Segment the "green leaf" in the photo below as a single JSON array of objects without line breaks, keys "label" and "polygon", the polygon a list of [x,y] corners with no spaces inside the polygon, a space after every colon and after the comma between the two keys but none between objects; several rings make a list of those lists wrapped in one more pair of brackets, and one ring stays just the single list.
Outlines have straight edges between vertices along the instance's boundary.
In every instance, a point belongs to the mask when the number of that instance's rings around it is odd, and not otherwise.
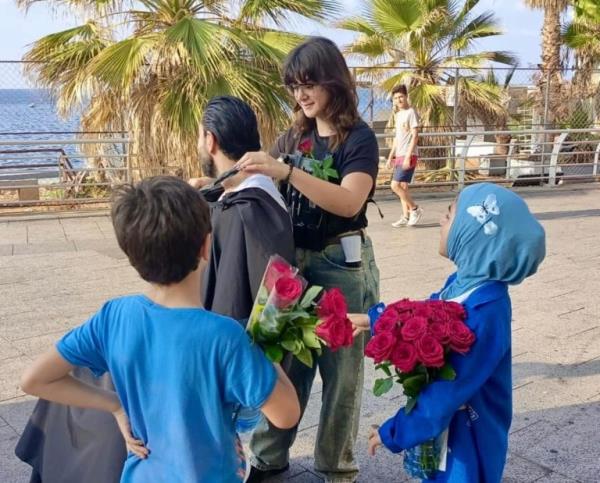
[{"label": "green leaf", "polygon": [[450,381],[455,379],[456,377],[456,373],[454,369],[450,364],[451,363],[447,363],[440,369],[439,373],[439,377],[443,380]]},{"label": "green leaf", "polygon": [[407,400],[407,405],[406,403],[405,410],[406,414],[408,414],[413,410],[417,403],[417,398],[415,397],[409,397]]},{"label": "green leaf", "polygon": [[319,286],[315,285],[307,289],[301,301],[300,306],[301,308],[306,309],[310,307],[310,306],[317,297],[322,292],[323,288]]},{"label": "green leaf", "polygon": [[315,316],[308,316],[310,317],[299,319],[294,319],[293,323],[294,327],[301,328],[309,327],[314,329],[318,323],[319,321],[317,317]]},{"label": "green leaf", "polygon": [[426,375],[419,374],[408,378],[402,383],[404,390],[404,394],[410,397],[417,397],[423,387],[426,383]]},{"label": "green leaf", "polygon": [[303,310],[296,310],[288,312],[282,314],[281,317],[286,319],[287,320],[303,319],[311,317],[310,316],[310,315],[307,311]]},{"label": "green leaf", "polygon": [[260,328],[258,323],[253,323],[251,326],[250,330],[253,340],[257,340],[259,336],[260,332]]},{"label": "green leaf", "polygon": [[303,342],[307,347],[317,349],[321,347],[319,340],[314,331],[314,330],[308,327],[305,327],[302,329],[303,333]]},{"label": "green leaf", "polygon": [[313,363],[313,359],[311,351],[308,348],[304,347],[303,349],[296,354],[296,356],[300,362],[301,362],[312,369]]},{"label": "green leaf", "polygon": [[382,379],[376,379],[374,385],[373,392],[375,396],[379,397],[388,392],[393,386],[393,378],[389,377]]},{"label": "green leaf", "polygon": [[392,377],[392,373],[390,369],[390,364],[388,363],[381,363],[383,364],[376,365],[375,368],[377,369],[381,369],[388,377]]},{"label": "green leaf", "polygon": [[261,286],[257,295],[258,302],[262,305],[266,304],[267,299],[269,294],[265,286]]},{"label": "green leaf", "polygon": [[277,345],[269,345],[265,347],[265,354],[268,359],[275,363],[280,363],[283,358],[283,352],[279,346]]},{"label": "green leaf", "polygon": [[286,350],[293,353],[295,351],[296,347],[296,341],[295,339],[293,340],[284,340],[281,342],[281,346]]},{"label": "green leaf", "polygon": [[261,333],[267,337],[279,337],[283,330],[285,324],[285,320],[280,315],[277,309],[273,306],[267,306],[263,311],[258,325],[260,325]]},{"label": "green leaf", "polygon": [[339,174],[338,173],[335,169],[329,168],[325,170],[325,173],[328,178],[338,179],[339,178]]}]

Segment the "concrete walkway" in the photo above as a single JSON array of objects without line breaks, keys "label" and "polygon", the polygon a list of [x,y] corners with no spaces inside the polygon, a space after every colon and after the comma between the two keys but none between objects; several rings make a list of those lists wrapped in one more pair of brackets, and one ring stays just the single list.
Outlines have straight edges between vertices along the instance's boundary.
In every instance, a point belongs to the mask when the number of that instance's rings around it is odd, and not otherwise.
[{"label": "concrete walkway", "polygon": [[[511,432],[509,459],[505,474],[506,482],[596,482],[600,480],[600,274],[600,188],[595,185],[523,192],[526,199],[548,232],[548,256],[538,275],[512,290],[513,309],[514,420]],[[18,389],[18,378],[25,367],[70,328],[84,321],[106,298],[144,290],[144,286],[117,247],[109,218],[104,214],[11,220],[0,218],[0,400],[0,483],[28,483],[28,468],[13,456],[14,447],[34,402]],[[421,198],[425,213],[421,226],[394,230],[388,225],[398,217],[398,202],[389,200],[379,203],[386,216],[382,222],[372,209],[370,233],[374,240],[384,302],[406,297],[425,297],[440,286],[453,266],[437,254],[438,236],[437,221],[449,203],[449,196]],[[362,482],[406,482],[400,457],[381,450],[374,459],[366,455],[366,436],[368,427],[392,415],[403,404],[398,389],[381,398],[372,397],[373,370],[368,368],[358,448]],[[292,468],[281,481],[304,482],[322,481],[312,470],[312,453],[317,429],[321,382],[317,381],[292,454]]]}]

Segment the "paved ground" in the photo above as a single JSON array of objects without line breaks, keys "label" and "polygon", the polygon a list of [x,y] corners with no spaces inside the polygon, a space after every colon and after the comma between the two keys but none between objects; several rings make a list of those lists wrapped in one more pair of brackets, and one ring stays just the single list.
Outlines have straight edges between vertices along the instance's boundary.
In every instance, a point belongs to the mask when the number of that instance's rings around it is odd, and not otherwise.
[{"label": "paved ground", "polygon": [[[506,482],[600,482],[600,348],[600,242],[600,187],[587,185],[582,188],[562,187],[552,191],[536,191],[524,193],[532,209],[548,230],[548,256],[538,275],[513,289],[514,419],[510,442],[510,454],[505,476]],[[14,447],[34,402],[17,388],[19,375],[35,356],[52,344],[63,332],[84,320],[107,298],[145,288],[116,246],[108,216],[63,217],[58,219],[12,220],[0,219],[0,428],[0,482],[19,483],[28,481],[28,469],[13,456]],[[426,211],[422,225],[413,229],[392,229],[389,225],[397,215],[398,204],[389,200],[380,203],[386,217],[382,222],[372,210],[370,232],[374,240],[381,278],[383,300],[389,301],[403,296],[424,297],[439,286],[451,269],[450,263],[437,255],[438,232],[437,221],[449,202],[447,196],[423,198],[421,202]],[[402,400],[397,391],[379,399],[369,394],[374,372],[369,370],[365,388],[360,441],[357,449],[362,471],[360,481],[379,482],[405,481],[401,467],[401,457],[382,451],[373,459],[366,455],[366,433],[369,425],[381,422],[401,405]],[[314,482],[321,481],[312,471],[312,452],[317,428],[320,386],[317,380],[307,414],[292,453],[292,468],[283,481]]]}]

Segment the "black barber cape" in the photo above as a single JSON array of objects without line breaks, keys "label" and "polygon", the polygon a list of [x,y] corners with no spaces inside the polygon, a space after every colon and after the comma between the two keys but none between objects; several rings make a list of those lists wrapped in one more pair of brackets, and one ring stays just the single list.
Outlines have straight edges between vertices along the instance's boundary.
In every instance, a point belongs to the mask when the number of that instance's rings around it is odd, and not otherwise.
[{"label": "black barber cape", "polygon": [[[230,192],[220,199],[211,203],[211,217],[213,229],[213,239],[210,260],[204,279],[204,301],[206,309],[240,320],[248,318],[270,256],[278,254],[289,262],[294,263],[294,244],[292,223],[288,211],[275,200],[272,194],[261,188],[249,187],[238,191]],[[277,191],[273,190],[274,195],[278,195]]]},{"label": "black barber cape", "polygon": [[[242,321],[248,318],[269,257],[277,253],[292,263],[295,258],[291,219],[287,211],[265,190],[258,188],[249,188],[227,194],[222,200],[211,202],[213,238],[210,264],[205,275],[205,308]],[[112,415],[104,412],[67,406],[39,399],[15,450],[17,457],[33,467],[30,483],[119,483],[124,462],[127,455],[122,436]],[[73,371],[73,375],[89,384],[114,390],[109,373],[97,379],[88,368],[78,367]]]}]

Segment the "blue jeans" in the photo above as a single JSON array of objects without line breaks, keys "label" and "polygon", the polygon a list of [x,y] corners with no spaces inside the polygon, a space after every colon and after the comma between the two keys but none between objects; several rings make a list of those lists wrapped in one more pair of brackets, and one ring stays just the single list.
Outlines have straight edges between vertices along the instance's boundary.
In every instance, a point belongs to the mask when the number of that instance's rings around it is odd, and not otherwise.
[{"label": "blue jeans", "polygon": [[[307,405],[316,371],[318,366],[323,383],[322,402],[319,425],[314,453],[316,470],[324,474],[331,481],[354,481],[359,473],[353,452],[359,424],[364,374],[364,350],[367,335],[363,333],[356,338],[352,347],[332,352],[325,347],[320,357],[313,353],[316,363],[310,369],[294,358],[287,372],[297,391],[303,413]],[[367,237],[362,244],[362,266],[357,268],[344,266],[344,255],[340,245],[330,245],[320,252],[298,249],[296,253],[298,267],[309,283],[329,288],[339,287],[345,295],[350,313],[366,313],[368,309],[379,301],[379,272],[375,262],[371,240]],[[264,419],[254,433],[250,444],[252,465],[262,470],[283,468],[289,462],[289,449],[295,440],[297,429],[283,430],[276,428]]]}]

